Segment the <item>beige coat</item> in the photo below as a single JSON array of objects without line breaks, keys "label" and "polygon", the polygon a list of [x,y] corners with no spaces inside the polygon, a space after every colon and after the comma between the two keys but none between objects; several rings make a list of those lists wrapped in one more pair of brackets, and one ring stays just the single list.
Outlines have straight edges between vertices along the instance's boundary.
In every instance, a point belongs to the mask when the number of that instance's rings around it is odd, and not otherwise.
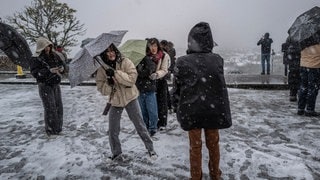
[{"label": "beige coat", "polygon": [[320,68],[320,44],[318,44],[306,48],[301,51],[301,56],[300,65],[301,67],[314,68]]},{"label": "beige coat", "polygon": [[[137,76],[137,72],[135,67],[131,60],[124,58],[121,63],[117,63],[116,65],[115,76],[115,86],[114,84],[115,91],[111,99],[111,105],[117,107],[124,107],[133,100],[137,98],[139,96],[139,92],[135,84],[136,82]],[[96,80],[97,90],[102,93],[101,94],[106,96],[110,96],[112,89],[112,87],[107,83],[106,74],[105,70],[101,67],[97,70]]]},{"label": "beige coat", "polygon": [[157,65],[156,74],[157,72],[157,79],[163,78],[168,72],[168,69],[170,65],[169,63],[170,59],[170,57],[165,51],[164,53],[164,58],[162,59],[161,60]]}]

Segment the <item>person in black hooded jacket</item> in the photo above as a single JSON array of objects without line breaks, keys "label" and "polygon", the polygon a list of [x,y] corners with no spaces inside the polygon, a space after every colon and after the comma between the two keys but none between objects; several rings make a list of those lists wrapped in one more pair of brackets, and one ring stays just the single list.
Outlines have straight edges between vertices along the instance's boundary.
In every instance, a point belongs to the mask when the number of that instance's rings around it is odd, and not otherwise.
[{"label": "person in black hooded jacket", "polygon": [[36,53],[33,55],[31,63],[31,72],[34,78],[36,78],[39,90],[39,94],[41,98],[44,108],[44,112],[45,130],[48,136],[54,135],[58,135],[62,131],[63,119],[63,107],[61,95],[61,91],[60,87],[61,77],[64,72],[63,62],[57,54],[53,50],[53,45],[47,38],[41,37],[37,39],[36,46]]},{"label": "person in black hooded jacket", "polygon": [[200,22],[193,27],[190,32],[188,38],[188,46],[187,55],[179,57],[176,61],[174,72],[173,103],[176,108],[176,112],[177,118],[183,130],[188,131],[190,144],[190,170],[192,179],[201,179],[202,175],[202,167],[201,156],[202,142],[201,137],[202,129],[204,129],[206,143],[209,153],[209,172],[212,179],[219,179],[221,175],[221,171],[219,167],[220,154],[219,147],[219,129],[228,128],[232,125],[231,115],[228,94],[223,71],[223,59],[217,54],[211,52],[215,44],[213,40],[211,30],[209,24],[204,22]]}]

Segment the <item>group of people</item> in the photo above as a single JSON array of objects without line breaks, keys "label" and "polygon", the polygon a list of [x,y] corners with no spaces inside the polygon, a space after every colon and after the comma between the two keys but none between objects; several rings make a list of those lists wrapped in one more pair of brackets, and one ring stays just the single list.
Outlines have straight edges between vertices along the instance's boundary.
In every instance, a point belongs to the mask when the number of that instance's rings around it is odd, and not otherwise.
[{"label": "group of people", "polygon": [[[165,40],[159,42],[158,38],[147,38],[146,55],[136,67],[129,58],[123,57],[117,47],[113,44],[106,48],[99,56],[106,66],[102,66],[97,70],[96,81],[97,90],[110,98],[109,121],[109,141],[112,155],[110,160],[118,160],[122,153],[121,144],[119,139],[121,114],[125,109],[137,132],[144,144],[151,158],[157,158],[157,154],[154,148],[152,137],[158,131],[165,128],[167,124],[168,107],[174,108],[179,122],[183,130],[188,131],[190,147],[190,170],[192,179],[202,179],[202,159],[201,152],[202,144],[201,135],[203,128],[209,155],[209,171],[212,179],[219,179],[222,173],[219,167],[220,156],[219,145],[219,129],[228,128],[232,125],[229,101],[223,70],[223,59],[219,55],[212,52],[214,44],[210,27],[208,23],[200,22],[193,27],[189,34],[187,55],[182,56],[175,60],[175,51],[172,43]],[[36,52],[32,58],[31,73],[36,78],[44,108],[45,131],[49,136],[61,134],[63,119],[63,109],[60,86],[61,77],[65,70],[63,61],[59,54],[54,50],[54,46],[48,39],[41,37],[37,40]],[[167,80],[172,78],[173,73],[173,89],[169,94]]]},{"label": "group of people", "polygon": [[[297,115],[314,116],[320,116],[320,114],[315,111],[315,106],[320,85],[320,44],[319,46],[320,38],[320,33],[316,33],[316,34],[306,40],[302,42],[297,42],[293,40],[290,36],[286,39],[286,42],[282,44],[281,50],[283,53],[283,63],[285,66],[285,71],[284,75],[288,76],[289,96],[289,100],[294,102],[298,100],[298,108]],[[271,45],[274,41],[269,37],[269,33],[265,33],[265,35],[258,41],[257,45],[261,45],[261,58],[262,70],[261,75],[265,75],[265,64],[267,64],[266,72],[270,75],[270,63]]]},{"label": "group of people", "polygon": [[190,153],[190,170],[192,179],[202,179],[202,166],[201,154],[202,142],[201,137],[202,129],[204,129],[206,144],[209,151],[209,168],[211,179],[219,179],[221,175],[221,171],[219,167],[220,154],[219,147],[219,129],[228,128],[232,125],[230,108],[227,89],[223,73],[223,59],[217,54],[211,53],[214,45],[210,27],[208,23],[202,22],[194,26],[191,30],[188,37],[188,46],[187,55],[180,57],[176,60],[176,65],[172,61],[175,54],[167,41],[160,41],[156,38],[147,38],[146,55],[136,67],[128,58],[122,56],[119,50],[112,43],[100,56],[103,61],[107,66],[102,66],[97,70],[96,81],[98,91],[105,95],[110,97],[111,108],[109,114],[109,141],[111,148],[112,156],[110,157],[113,161],[121,157],[122,151],[119,136],[121,114],[125,108],[130,119],[133,123],[151,158],[158,157],[153,146],[152,136],[167,125],[168,103],[168,89],[167,80],[169,71],[173,72],[173,80],[172,101],[172,105],[176,110],[177,118],[183,130],[189,131]]}]

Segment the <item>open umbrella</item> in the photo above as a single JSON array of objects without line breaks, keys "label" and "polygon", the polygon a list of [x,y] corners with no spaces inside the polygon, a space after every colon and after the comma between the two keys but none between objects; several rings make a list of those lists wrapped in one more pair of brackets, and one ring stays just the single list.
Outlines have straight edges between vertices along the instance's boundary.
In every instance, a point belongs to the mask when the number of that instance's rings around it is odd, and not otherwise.
[{"label": "open umbrella", "polygon": [[12,27],[4,23],[0,22],[0,49],[5,52],[5,53],[10,59],[14,63],[28,69],[30,66],[30,61],[32,54],[30,49],[29,46],[24,38]]},{"label": "open umbrella", "polygon": [[121,53],[122,54],[133,62],[136,67],[139,64],[146,54],[146,47],[147,41],[145,40],[138,40],[135,39],[131,40],[127,40],[119,49]]},{"label": "open umbrella", "polygon": [[93,73],[100,67],[100,63],[97,60],[96,56],[101,54],[104,50],[112,44],[116,46],[120,44],[123,37],[127,31],[112,31],[108,33],[103,33],[93,40],[91,41],[87,44],[78,52],[76,54],[72,60],[69,65],[69,79],[71,87],[73,87],[79,84],[84,81],[88,80]]},{"label": "open umbrella", "polygon": [[303,41],[308,41],[312,40],[315,35],[320,33],[320,9],[317,5],[311,9],[298,16],[290,28],[289,27],[288,33],[292,40],[296,41],[300,43],[300,44],[305,42]]}]

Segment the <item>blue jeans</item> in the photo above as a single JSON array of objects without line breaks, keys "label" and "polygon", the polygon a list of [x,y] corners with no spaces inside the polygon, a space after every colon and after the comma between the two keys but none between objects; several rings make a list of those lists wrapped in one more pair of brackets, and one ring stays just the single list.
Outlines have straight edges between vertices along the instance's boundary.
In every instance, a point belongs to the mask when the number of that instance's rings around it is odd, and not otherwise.
[{"label": "blue jeans", "polygon": [[267,63],[267,74],[270,74],[270,54],[261,54],[261,58],[262,72],[264,75],[265,71],[265,63]]},{"label": "blue jeans", "polygon": [[302,111],[306,109],[307,112],[311,112],[315,111],[316,98],[317,98],[319,87],[320,69],[314,68],[312,68],[300,67],[300,76],[301,80],[299,92],[298,109],[300,111]]},{"label": "blue jeans", "polygon": [[140,93],[140,94],[139,98],[138,98],[144,121],[149,132],[155,132],[157,131],[158,115],[158,109],[157,104],[156,93],[154,92],[143,92],[145,93]]}]

